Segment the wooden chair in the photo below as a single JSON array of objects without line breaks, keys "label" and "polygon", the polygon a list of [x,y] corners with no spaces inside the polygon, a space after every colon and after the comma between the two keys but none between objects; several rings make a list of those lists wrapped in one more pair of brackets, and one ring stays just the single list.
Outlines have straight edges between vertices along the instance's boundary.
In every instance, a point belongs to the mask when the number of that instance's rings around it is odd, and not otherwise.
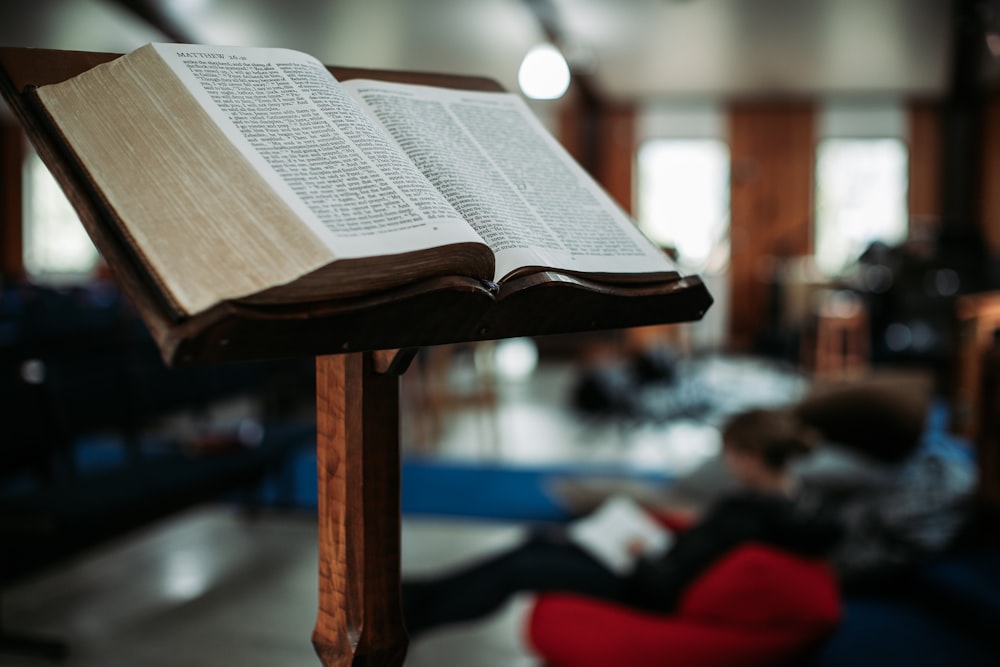
[{"label": "wooden chair", "polygon": [[848,292],[826,292],[821,298],[817,311],[814,356],[814,372],[816,376],[827,378],[847,378],[861,376],[869,368],[869,330],[867,313],[862,300]]}]

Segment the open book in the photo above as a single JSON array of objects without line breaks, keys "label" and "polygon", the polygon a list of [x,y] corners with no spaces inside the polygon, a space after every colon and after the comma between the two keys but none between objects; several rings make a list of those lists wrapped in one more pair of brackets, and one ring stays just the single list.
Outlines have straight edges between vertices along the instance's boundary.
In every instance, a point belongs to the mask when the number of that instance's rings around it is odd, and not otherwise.
[{"label": "open book", "polygon": [[337,81],[322,63],[303,53],[280,49],[152,44],[60,83],[38,87],[37,100],[103,204],[116,231],[144,266],[177,317],[193,316],[225,301],[284,304],[363,295],[433,276],[460,275],[496,283],[534,271],[551,270],[608,282],[648,283],[677,277],[676,268],[560,146],[517,95],[361,80]]},{"label": "open book", "polygon": [[614,573],[624,576],[633,570],[639,557],[655,558],[666,552],[674,542],[673,533],[656,521],[634,501],[626,496],[619,495],[609,498],[590,514],[571,523],[568,529],[568,537]]}]

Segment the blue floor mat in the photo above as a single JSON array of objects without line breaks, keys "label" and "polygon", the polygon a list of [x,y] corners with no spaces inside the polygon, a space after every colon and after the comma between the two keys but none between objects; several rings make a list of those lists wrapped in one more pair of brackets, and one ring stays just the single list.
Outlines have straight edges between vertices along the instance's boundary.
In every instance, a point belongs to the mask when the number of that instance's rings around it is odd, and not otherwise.
[{"label": "blue floor mat", "polygon": [[[666,474],[627,469],[610,464],[532,466],[472,461],[463,462],[405,456],[401,464],[401,504],[403,513],[409,515],[430,515],[512,520],[559,521],[570,518],[570,514],[548,491],[550,481],[592,477],[618,477],[655,483],[667,483],[671,478]],[[318,491],[315,450],[308,438],[303,438],[302,445],[291,449],[285,461],[251,494],[238,494],[233,500],[250,500],[265,506],[312,510],[316,508]],[[125,465],[127,456],[120,442],[109,442],[96,438],[79,444],[75,452],[77,469],[87,474],[94,474]]]},{"label": "blue floor mat", "polygon": [[641,479],[653,482],[668,482],[667,476],[641,472],[624,472],[619,468],[604,466],[565,466],[531,467],[494,464],[407,460],[402,463],[402,506],[404,514],[420,514],[542,521],[559,521],[571,518],[571,514],[548,493],[548,485],[551,479],[616,475],[629,479]]},{"label": "blue floor mat", "polygon": [[[401,506],[404,515],[425,515],[535,521],[559,521],[569,519],[571,514],[547,492],[549,480],[595,476],[620,476],[624,478],[666,483],[670,478],[661,474],[625,471],[609,466],[543,466],[533,467],[473,462],[447,462],[408,457],[401,463]],[[287,488],[293,496],[284,495],[295,507],[316,508],[317,488],[315,455],[304,452],[297,456],[292,466],[294,480]]]}]

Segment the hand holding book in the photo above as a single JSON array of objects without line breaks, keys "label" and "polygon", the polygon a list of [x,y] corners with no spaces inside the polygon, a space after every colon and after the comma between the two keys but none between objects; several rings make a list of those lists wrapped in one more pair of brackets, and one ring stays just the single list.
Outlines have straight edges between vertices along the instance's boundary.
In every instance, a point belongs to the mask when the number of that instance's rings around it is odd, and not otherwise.
[{"label": "hand holding book", "polygon": [[635,502],[626,496],[612,496],[592,513],[570,525],[568,533],[571,539],[616,574],[625,575],[631,572],[640,556],[652,558],[665,553],[673,542],[673,534],[657,522]]}]

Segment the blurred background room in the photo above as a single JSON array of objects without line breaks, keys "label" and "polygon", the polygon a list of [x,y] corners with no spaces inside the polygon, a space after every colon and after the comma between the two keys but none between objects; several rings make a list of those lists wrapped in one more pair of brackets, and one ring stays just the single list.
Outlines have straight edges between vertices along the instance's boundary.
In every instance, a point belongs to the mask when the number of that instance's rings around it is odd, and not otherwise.
[{"label": "blurred background room", "polygon": [[[404,574],[431,573],[511,544],[538,522],[564,524],[619,493],[680,513],[698,512],[734,485],[719,461],[721,425],[737,411],[789,405],[821,432],[826,446],[803,465],[801,479],[851,495],[852,508],[914,549],[906,562],[908,591],[843,587],[843,619],[803,665],[931,664],[942,655],[971,666],[1000,660],[988,627],[1000,627],[1000,421],[1000,0],[31,0],[6,0],[0,7],[0,45],[124,53],[153,40],[286,47],[307,51],[329,65],[484,75],[523,95],[547,127],[685,273],[701,277],[715,301],[703,320],[681,324],[423,348],[401,380],[402,564]],[[317,605],[315,363],[312,357],[170,370],[9,109],[1,106],[0,125],[0,665],[318,665],[310,641]],[[522,617],[513,606],[495,619],[422,636],[410,646],[406,665],[542,665],[523,640]],[[539,46],[559,56],[554,74],[531,69]]]}]

